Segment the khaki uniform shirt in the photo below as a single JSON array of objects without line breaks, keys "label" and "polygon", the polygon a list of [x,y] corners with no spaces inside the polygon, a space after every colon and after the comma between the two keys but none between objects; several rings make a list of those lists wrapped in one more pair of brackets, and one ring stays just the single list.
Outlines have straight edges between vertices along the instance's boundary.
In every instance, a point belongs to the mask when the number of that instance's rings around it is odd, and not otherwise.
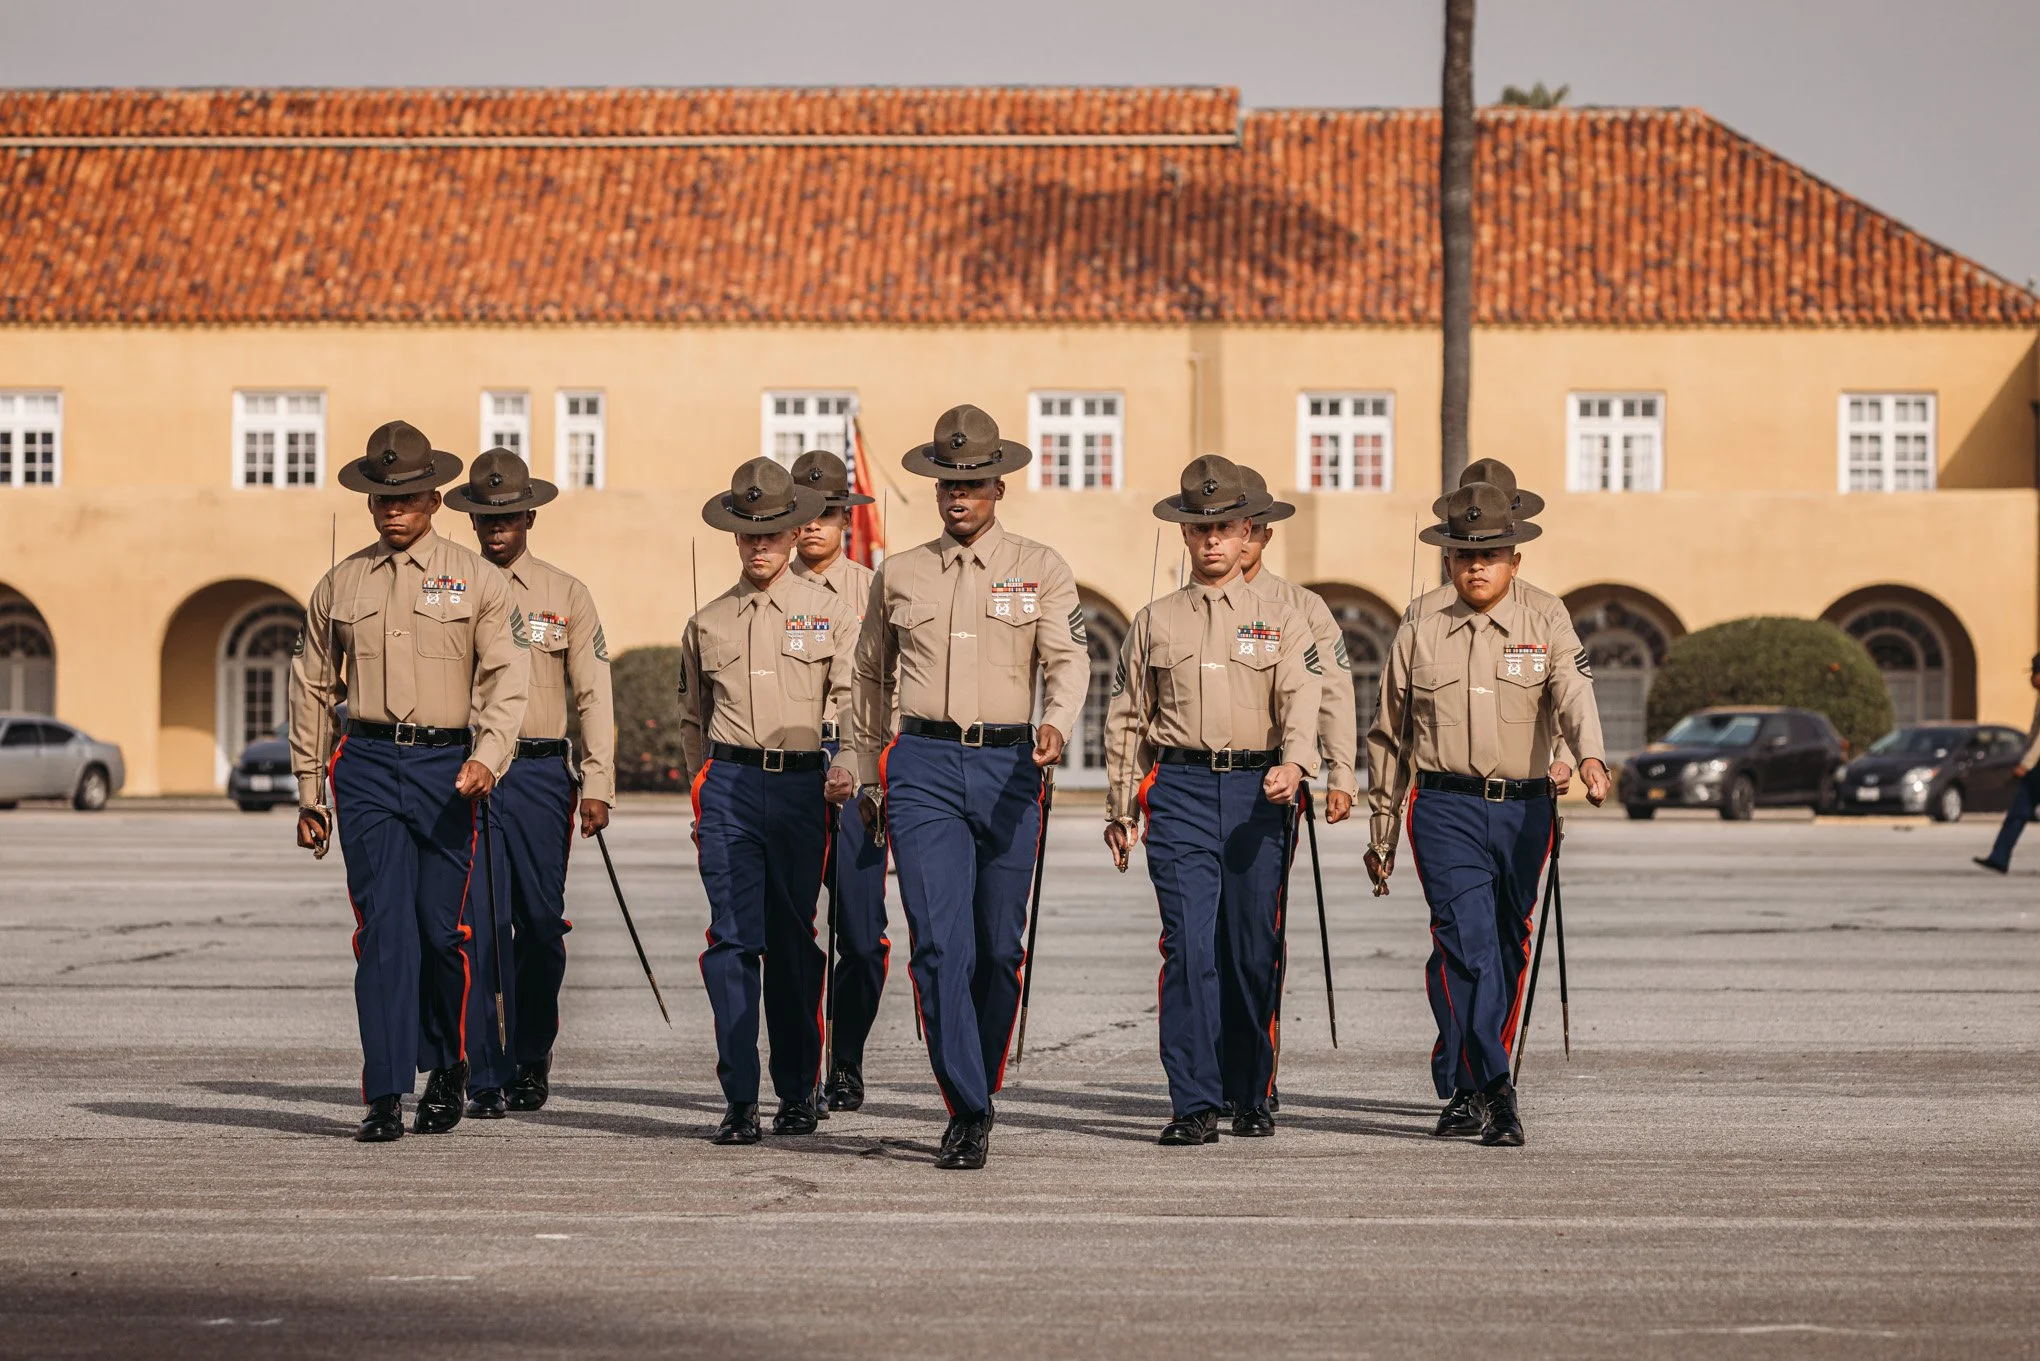
[{"label": "khaki uniform shirt", "polygon": [[1275,575],[1264,567],[1247,585],[1264,599],[1281,600],[1302,616],[1316,646],[1323,672],[1318,720],[1318,744],[1325,763],[1329,789],[1357,797],[1359,788],[1356,769],[1358,740],[1355,689],[1344,632],[1319,593]]},{"label": "khaki uniform shirt", "polygon": [[[1571,627],[1571,615],[1563,600],[1518,576],[1512,581],[1512,591],[1518,596],[1520,605],[1543,618],[1549,628]],[[1405,621],[1445,610],[1459,600],[1456,589],[1448,583],[1432,589],[1415,601],[1405,613]],[[1553,734],[1551,759],[1575,768],[1577,764],[1561,730]],[[1579,668],[1592,680],[1591,672],[1582,654]]]},{"label": "khaki uniform shirt", "polygon": [[1134,816],[1137,787],[1155,763],[1155,748],[1167,746],[1206,750],[1279,750],[1312,777],[1318,770],[1317,728],[1323,663],[1305,617],[1287,603],[1266,597],[1237,576],[1217,590],[1193,584],[1160,598],[1137,614],[1124,645],[1105,726],[1109,818]]},{"label": "khaki uniform shirt", "polygon": [[1078,720],[1090,677],[1087,643],[1074,578],[1060,554],[993,523],[968,547],[949,536],[886,557],[874,575],[858,652],[846,765],[866,784],[877,778],[877,756],[891,736],[896,702],[899,715],[964,725],[1028,723],[1032,718],[1037,662],[1045,689],[1041,722],[1069,736]]},{"label": "khaki uniform shirt", "polygon": [[591,595],[581,581],[526,552],[506,569],[516,603],[522,613],[530,643],[530,690],[520,737],[549,739],[566,737],[569,698],[580,721],[582,798],[615,804],[615,726],[609,658],[600,621]]},{"label": "khaki uniform shirt", "polygon": [[763,749],[820,750],[820,727],[826,707],[848,702],[857,623],[838,599],[809,580],[785,571],[762,591],[744,579],[696,613],[684,632],[678,695],[685,776],[690,783],[708,758],[710,742]]},{"label": "khaki uniform shirt", "polygon": [[2036,767],[2036,763],[2040,763],[2040,701],[2036,701],[2035,711],[2028,731],[2028,745],[2023,756],[2019,762],[2020,766],[2030,771]]},{"label": "khaki uniform shirt", "polygon": [[[1559,731],[1581,759],[1606,757],[1591,681],[1581,670],[1582,649],[1568,619],[1548,617],[1524,604],[1512,590],[1484,616],[1455,597],[1450,605],[1400,626],[1383,677],[1382,701],[1369,736],[1371,842],[1390,849],[1396,842],[1398,810],[1413,769],[1518,780],[1546,775],[1554,733]],[[1408,760],[1400,760],[1406,693],[1410,710]]]},{"label": "khaki uniform shirt", "polygon": [[[873,569],[855,561],[846,554],[839,554],[835,561],[817,574],[796,558],[791,569],[798,576],[829,591],[838,598],[838,607],[845,616],[853,616],[860,628],[875,573]],[[824,713],[824,721],[837,724],[839,740],[850,715],[839,711],[833,697]],[[854,658],[854,649],[849,654]]]},{"label": "khaki uniform shirt", "polygon": [[480,556],[429,531],[407,550],[393,550],[379,541],[341,561],[314,587],[289,684],[290,742],[301,807],[316,805],[320,769],[331,752],[316,749],[320,734],[333,734],[333,722],[319,713],[346,699],[351,719],[475,730],[472,756],[500,778],[513,758],[529,685],[528,640],[506,576]]}]

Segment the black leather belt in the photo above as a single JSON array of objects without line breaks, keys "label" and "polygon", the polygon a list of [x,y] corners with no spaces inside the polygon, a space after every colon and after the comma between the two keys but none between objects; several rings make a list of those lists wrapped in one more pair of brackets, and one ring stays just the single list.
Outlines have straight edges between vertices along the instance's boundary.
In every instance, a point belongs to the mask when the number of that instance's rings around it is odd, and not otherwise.
[{"label": "black leather belt", "polygon": [[814,772],[824,771],[828,762],[827,754],[818,750],[796,749],[759,749],[714,742],[709,750],[712,759],[759,768],[769,773]]},{"label": "black leather belt", "polygon": [[397,745],[438,748],[468,745],[472,738],[468,728],[445,728],[402,723],[388,724],[350,718],[347,735],[392,742]]},{"label": "black leather belt", "polygon": [[1026,723],[972,724],[967,729],[947,720],[932,720],[904,715],[901,720],[901,733],[955,742],[972,747],[1009,747],[1034,744],[1034,731],[1032,725]]},{"label": "black leather belt", "polygon": [[1200,766],[1219,772],[1239,770],[1260,770],[1282,763],[1282,754],[1279,749],[1263,750],[1235,749],[1210,750],[1175,747],[1162,747],[1157,750],[1157,761],[1164,764]]},{"label": "black leather belt", "polygon": [[1491,802],[1542,800],[1552,797],[1552,786],[1549,778],[1507,779],[1428,771],[1419,771],[1417,778],[1418,788],[1476,796]]},{"label": "black leather belt", "polygon": [[568,739],[564,738],[553,739],[519,738],[516,753],[518,758],[535,758],[568,757],[572,748]]}]

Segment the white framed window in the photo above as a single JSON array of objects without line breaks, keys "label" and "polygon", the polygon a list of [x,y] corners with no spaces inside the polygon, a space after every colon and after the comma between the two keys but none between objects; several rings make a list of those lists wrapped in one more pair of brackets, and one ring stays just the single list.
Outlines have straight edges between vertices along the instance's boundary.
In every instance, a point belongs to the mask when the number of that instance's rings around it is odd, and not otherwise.
[{"label": "white framed window", "polygon": [[1937,478],[1936,431],[1936,397],[1929,393],[1844,393],[1839,400],[1839,489],[1844,492],[1897,492],[1934,490]]},{"label": "white framed window", "polygon": [[1662,393],[1575,393],[1568,395],[1568,444],[1572,451],[1568,472],[1569,492],[1653,492],[1662,490],[1665,403]]},{"label": "white framed window", "polygon": [[1029,442],[1035,453],[1030,485],[1041,488],[1113,490],[1123,486],[1124,395],[1114,392],[1034,392],[1029,395]]},{"label": "white framed window", "polygon": [[1297,453],[1297,487],[1310,491],[1335,490],[1389,491],[1393,489],[1393,395],[1379,392],[1303,392],[1298,396]]},{"label": "white framed window", "polygon": [[0,486],[55,485],[60,481],[62,444],[62,397],[59,391],[0,391]]},{"label": "white framed window", "polygon": [[850,462],[850,429],[858,409],[856,393],[846,390],[783,390],[765,392],[761,399],[761,454],[789,467],[804,452],[818,449],[832,452]]},{"label": "white framed window", "polygon": [[267,391],[237,390],[234,395],[234,483],[241,487],[294,486],[317,487],[322,481],[325,438],[324,394],[317,391]]},{"label": "white framed window", "polygon": [[599,489],[604,485],[606,457],[606,394],[599,391],[577,391],[561,390],[556,396],[556,475],[563,488]]},{"label": "white framed window", "polygon": [[499,447],[507,449],[529,463],[531,459],[531,431],[529,394],[521,390],[486,390],[481,395],[481,436],[479,449],[483,451]]}]

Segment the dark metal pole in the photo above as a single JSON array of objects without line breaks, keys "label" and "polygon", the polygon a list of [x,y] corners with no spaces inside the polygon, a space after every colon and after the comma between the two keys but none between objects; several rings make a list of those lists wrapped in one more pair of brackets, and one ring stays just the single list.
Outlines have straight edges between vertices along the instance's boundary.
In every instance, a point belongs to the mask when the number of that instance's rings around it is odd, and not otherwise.
[{"label": "dark metal pole", "polygon": [[1552,917],[1559,974],[1563,1042],[1566,1061],[1570,1059],[1569,995],[1563,920],[1562,891],[1559,884],[1557,860],[1559,846],[1563,833],[1563,822],[1556,816],[1554,799],[1554,824],[1553,857],[1550,889],[1552,908]]},{"label": "dark metal pole", "polygon": [[598,830],[595,836],[605,867],[628,932],[663,1018],[671,1026],[670,1015],[626,904],[615,869],[602,832]]},{"label": "dark metal pole", "polygon": [[1315,829],[1314,804],[1310,787],[1307,782],[1300,786],[1302,797],[1302,814],[1308,836],[1317,906],[1331,1043],[1334,1049],[1338,1048],[1335,996],[1329,942],[1328,922]]},{"label": "dark metal pole", "polygon": [[1042,772],[1045,784],[1042,801],[1027,936],[1025,944],[1021,1004],[1013,1063],[1017,1066],[1023,1061],[1032,980],[1035,970],[1035,949],[1041,910],[1043,876],[1049,817],[1054,798],[1054,776],[1051,768]]}]

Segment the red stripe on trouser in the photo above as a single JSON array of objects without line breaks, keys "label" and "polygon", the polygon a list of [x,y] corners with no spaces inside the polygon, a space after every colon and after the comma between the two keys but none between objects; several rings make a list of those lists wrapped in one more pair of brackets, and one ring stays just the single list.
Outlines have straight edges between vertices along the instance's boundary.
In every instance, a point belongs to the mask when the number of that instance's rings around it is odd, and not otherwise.
[{"label": "red stripe on trouser", "polygon": [[[1277,991],[1267,1032],[1272,1050],[1279,1053],[1279,1031],[1281,1003],[1286,982],[1287,946],[1283,925],[1286,915],[1289,878],[1297,852],[1298,834],[1301,830],[1302,809],[1299,801],[1291,815],[1290,840],[1282,879],[1277,891],[1275,928],[1280,944],[1280,950],[1276,961]],[[1272,1065],[1266,1094],[1272,1097],[1277,1075]]]},{"label": "red stripe on trouser", "polygon": [[[1045,774],[1041,779],[1037,795],[1038,828],[1035,865],[1038,866],[1045,847],[1046,823],[1044,807],[1048,783]],[[1014,1020],[1009,1022],[1008,1031],[1003,1044],[997,1073],[991,1079],[988,1090],[992,1093],[1001,1092],[1018,1011],[1016,1005]],[[1025,996],[1025,974],[1031,967],[1031,960],[1026,954],[1023,937],[1022,959],[1015,972],[1016,987],[1020,988],[1020,995]],[[1023,933],[1025,929],[1025,921],[1023,917]]]},{"label": "red stripe on trouser", "polygon": [[[469,863],[462,891],[460,912],[456,923],[462,942],[460,948],[463,967],[463,986],[459,1016],[459,1061],[466,1062],[466,1009],[471,991],[471,962],[468,944],[473,938],[473,930],[466,922],[466,912],[474,875],[474,864],[479,837],[478,804],[470,802],[471,829]],[[494,884],[494,869],[492,865],[489,878],[492,888]],[[493,923],[493,902],[490,908]]]},{"label": "red stripe on trouser", "polygon": [[[1513,1046],[1528,979],[1528,973],[1533,947],[1535,910],[1525,915],[1525,935],[1522,947],[1523,962],[1514,991],[1512,1005],[1503,1029],[1502,1042],[1504,1053],[1513,1058]],[[1540,863],[1538,876],[1540,881],[1550,860],[1556,834],[1556,818],[1548,832],[1545,854]]]}]

